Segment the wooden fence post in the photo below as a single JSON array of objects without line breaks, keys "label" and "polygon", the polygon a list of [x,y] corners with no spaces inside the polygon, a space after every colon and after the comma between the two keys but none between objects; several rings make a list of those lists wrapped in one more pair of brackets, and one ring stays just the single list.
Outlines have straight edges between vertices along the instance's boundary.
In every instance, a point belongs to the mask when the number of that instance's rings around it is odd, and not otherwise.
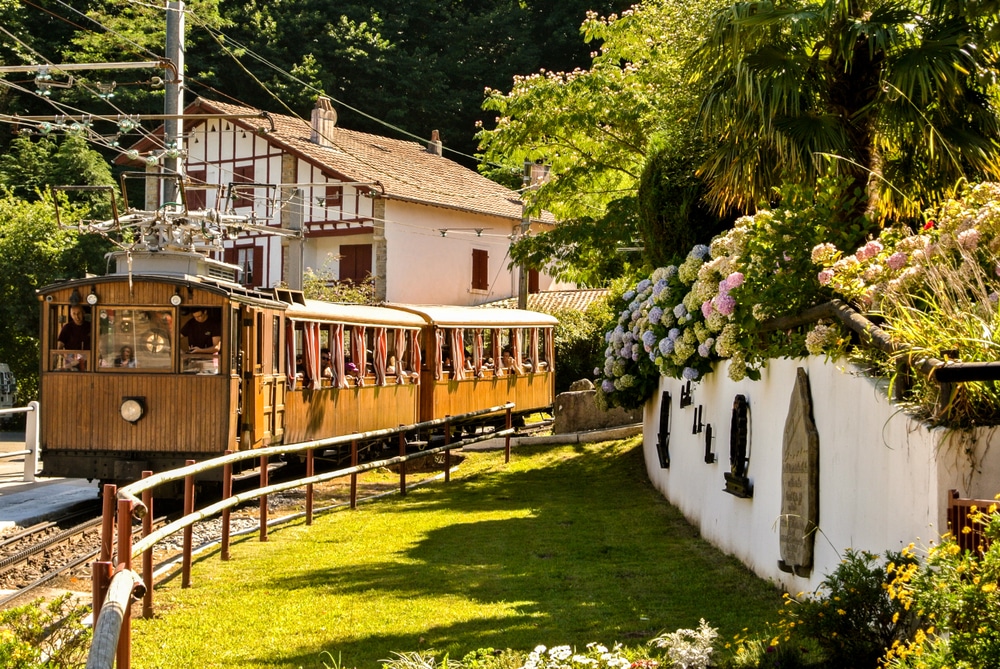
[{"label": "wooden fence post", "polygon": [[[268,540],[267,532],[268,510],[268,496],[263,494],[260,498],[260,510],[259,514],[260,518],[259,541],[264,542]],[[268,460],[267,456],[260,456],[260,487],[266,487],[268,484]]]},{"label": "wooden fence post", "polygon": [[[189,588],[191,584],[191,570],[193,543],[193,533],[192,526],[188,525],[183,531],[182,576],[182,588]],[[185,516],[194,513],[194,497],[195,491],[194,478],[194,474],[188,474],[184,480],[184,493],[183,512]],[[191,465],[195,464],[195,460],[186,460],[185,465]]]},{"label": "wooden fence post", "polygon": [[[142,552],[142,573],[145,590],[143,598],[143,617],[148,619],[153,617],[153,551],[151,547]],[[142,500],[146,508],[146,513],[142,519],[142,532],[144,538],[153,532],[153,500],[152,489],[143,491]],[[142,479],[153,475],[152,471],[147,470],[142,472]]]},{"label": "wooden fence post", "polygon": [[[222,512],[221,544],[220,557],[221,561],[228,561],[230,558],[230,540],[231,508],[227,507]],[[232,496],[233,478],[233,467],[232,463],[227,463],[223,466],[222,499],[227,499]],[[225,454],[228,455],[234,451],[226,449]]]}]

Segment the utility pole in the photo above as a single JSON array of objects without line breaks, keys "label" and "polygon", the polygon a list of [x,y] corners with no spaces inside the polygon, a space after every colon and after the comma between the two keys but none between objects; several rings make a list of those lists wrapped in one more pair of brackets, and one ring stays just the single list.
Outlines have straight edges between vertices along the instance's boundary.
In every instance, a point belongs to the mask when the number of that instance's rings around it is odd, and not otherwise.
[{"label": "utility pole", "polygon": [[[530,228],[530,219],[528,211],[528,205],[525,199],[527,193],[531,186],[531,171],[532,163],[527,159],[525,159],[522,177],[522,186],[523,186],[521,198],[522,204],[522,217],[518,239],[519,241],[526,236]],[[519,268],[518,291],[518,309],[527,309],[528,281],[528,271],[526,266],[522,264]]]},{"label": "utility pole", "polygon": [[[175,117],[164,122],[164,149],[163,170],[170,174],[183,175],[183,121],[180,116],[183,110],[184,60],[184,0],[169,0],[166,4],[166,42],[165,51],[167,59],[175,65],[175,75],[172,80],[166,83],[164,111],[165,115]],[[173,179],[164,179],[163,184],[163,204],[177,202],[178,194],[176,183]]]}]

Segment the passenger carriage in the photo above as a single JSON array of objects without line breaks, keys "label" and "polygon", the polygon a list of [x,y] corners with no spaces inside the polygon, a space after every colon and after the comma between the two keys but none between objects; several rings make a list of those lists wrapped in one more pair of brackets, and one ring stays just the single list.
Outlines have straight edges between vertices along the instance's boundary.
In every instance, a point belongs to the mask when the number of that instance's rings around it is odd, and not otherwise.
[{"label": "passenger carriage", "polygon": [[[160,252],[148,259],[134,253],[127,267],[119,256],[118,273],[63,282],[42,289],[40,401],[43,475],[118,481],[136,480],[144,470],[160,471],[235,450],[306,441],[415,423],[515,402],[518,414],[540,411],[553,405],[554,381],[552,329],[557,320],[547,315],[518,310],[400,305],[360,306],[305,300],[297,290],[248,290],[234,281],[236,268],[200,255]],[[218,341],[217,350],[190,352],[186,328],[198,311]],[[89,342],[66,347],[60,334],[81,310]]]}]

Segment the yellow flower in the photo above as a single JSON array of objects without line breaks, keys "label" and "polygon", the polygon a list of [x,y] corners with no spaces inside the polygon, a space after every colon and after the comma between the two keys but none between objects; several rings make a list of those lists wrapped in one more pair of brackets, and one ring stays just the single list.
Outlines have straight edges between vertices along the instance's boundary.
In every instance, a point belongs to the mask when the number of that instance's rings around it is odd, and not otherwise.
[{"label": "yellow flower", "polygon": [[993,582],[985,584],[981,587],[982,592],[989,593],[993,592],[997,590],[997,583]]}]

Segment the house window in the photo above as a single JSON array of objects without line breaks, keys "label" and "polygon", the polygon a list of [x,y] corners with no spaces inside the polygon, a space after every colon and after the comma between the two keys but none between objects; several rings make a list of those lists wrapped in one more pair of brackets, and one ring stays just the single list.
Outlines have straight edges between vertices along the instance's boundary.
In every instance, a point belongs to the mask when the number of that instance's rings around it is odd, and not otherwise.
[{"label": "house window", "polygon": [[263,248],[258,246],[249,246],[247,247],[238,247],[226,249],[224,253],[224,261],[238,266],[243,270],[241,277],[241,284],[247,287],[262,286]]},{"label": "house window", "polygon": [[489,287],[488,260],[488,250],[473,249],[472,254],[472,290],[482,290],[487,291]]},{"label": "house window", "polygon": [[539,293],[539,271],[535,269],[528,269],[528,294],[535,294]]},{"label": "house window", "polygon": [[343,203],[343,186],[331,186],[326,186],[325,199],[325,207],[328,209],[338,209],[342,207]]},{"label": "house window", "polygon": [[371,275],[372,265],[372,244],[360,244],[358,245],[342,245],[338,248],[340,253],[339,268],[339,280],[344,281],[350,281],[356,284],[362,283]]},{"label": "house window", "polygon": [[207,174],[206,170],[188,170],[185,192],[186,205],[189,210],[205,210],[207,201],[206,183]]},{"label": "house window", "polygon": [[251,207],[255,204],[253,198],[254,192],[253,187],[243,186],[239,184],[248,184],[254,182],[254,165],[246,165],[233,168],[233,182],[232,197],[233,207]]}]

